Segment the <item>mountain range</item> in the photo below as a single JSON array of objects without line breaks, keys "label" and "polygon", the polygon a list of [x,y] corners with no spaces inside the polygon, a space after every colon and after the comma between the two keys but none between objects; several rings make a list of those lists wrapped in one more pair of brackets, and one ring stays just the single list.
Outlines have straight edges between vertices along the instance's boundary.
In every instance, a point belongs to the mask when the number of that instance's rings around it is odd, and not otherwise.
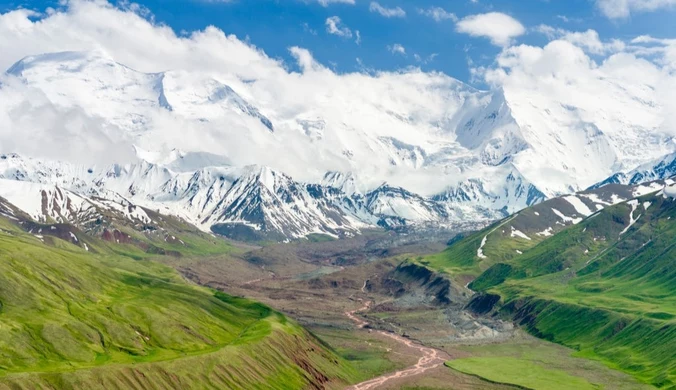
[{"label": "mountain range", "polygon": [[319,233],[340,237],[357,234],[363,229],[378,226],[390,228],[478,226],[553,197],[575,192],[599,183],[635,184],[644,180],[664,178],[674,173],[674,143],[668,132],[660,127],[660,108],[647,89],[623,87],[609,78],[608,88],[616,97],[612,104],[601,106],[587,95],[569,102],[542,93],[522,96],[512,90],[481,91],[440,74],[429,107],[395,94],[391,96],[351,96],[348,90],[301,92],[314,103],[302,106],[267,95],[257,81],[176,71],[140,72],[118,63],[101,51],[48,53],[24,58],[8,69],[0,84],[0,108],[12,125],[29,127],[48,110],[58,111],[62,122],[49,122],[49,137],[17,135],[17,140],[1,148],[0,167],[0,194],[36,219],[84,220],[91,207],[142,207],[182,218],[202,229],[241,239],[270,239],[279,241]]}]

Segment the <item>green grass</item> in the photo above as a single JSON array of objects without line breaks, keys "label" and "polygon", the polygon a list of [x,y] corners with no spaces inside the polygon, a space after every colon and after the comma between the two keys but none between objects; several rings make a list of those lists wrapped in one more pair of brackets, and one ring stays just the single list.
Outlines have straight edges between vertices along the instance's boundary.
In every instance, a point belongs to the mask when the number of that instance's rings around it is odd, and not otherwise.
[{"label": "green grass", "polygon": [[[676,296],[673,292],[676,287],[676,249],[674,245],[676,237],[676,203],[648,195],[639,202],[651,201],[651,205],[646,211],[640,206],[641,217],[633,227],[622,235],[630,208],[626,203],[607,209],[596,217],[565,230],[527,252],[517,261],[512,262],[511,278],[500,283],[488,284],[488,291],[502,295],[504,303],[502,312],[515,319],[533,333],[539,336],[577,349],[579,356],[602,360],[609,366],[631,373],[641,380],[662,387],[674,386],[676,380]],[[488,271],[476,281],[481,282],[491,276]]]},{"label": "green grass", "polygon": [[321,335],[322,339],[327,341],[333,348],[336,353],[348,362],[355,368],[357,381],[364,381],[386,373],[392,372],[405,367],[405,365],[394,363],[388,351],[391,347],[375,337],[368,337],[365,341],[363,337],[357,338],[354,336],[353,331],[349,331],[323,327],[315,330]]},{"label": "green grass", "polygon": [[[520,215],[519,214],[504,219],[492,225],[461,240],[453,242],[447,249],[440,253],[426,256],[415,260],[420,264],[445,274],[452,279],[457,280],[467,277],[475,278],[492,266],[497,263],[510,261],[519,255],[517,251],[524,252],[531,248],[541,241],[542,237],[533,234],[530,240],[511,236],[510,223]],[[477,253],[480,247],[485,258],[480,258]],[[480,246],[485,237],[485,245]]]},{"label": "green grass", "polygon": [[[567,374],[584,380],[591,384],[600,386],[605,389],[626,390],[649,389],[654,387],[642,384],[637,380],[626,374],[608,367],[599,361],[580,357],[575,351],[557,344],[526,336],[512,338],[502,343],[461,346],[456,347],[462,352],[464,357],[471,358],[484,358],[500,360],[517,360]],[[516,366],[510,374],[516,378],[521,375],[521,370]],[[506,370],[505,375],[510,373]]]},{"label": "green grass", "polygon": [[489,357],[471,358],[459,359],[446,362],[447,366],[458,371],[485,379],[491,382],[515,385],[534,390],[566,390],[570,389],[587,390],[599,389],[599,386],[590,383],[584,379],[570,375],[564,371],[550,369],[531,361],[506,357],[495,358]]},{"label": "green grass", "polygon": [[94,242],[97,255],[55,238],[49,246],[0,218],[0,388],[180,388],[206,387],[208,382],[219,388],[299,388],[313,381],[346,383],[354,381],[356,374],[347,362],[326,348],[299,326],[262,304],[187,284],[174,270],[153,261],[136,247]]},{"label": "green grass", "polygon": [[[640,380],[661,387],[676,386],[676,253],[676,202],[652,194],[638,199],[639,204],[633,218],[640,217],[631,228],[626,229],[630,219],[631,205],[624,203],[610,207],[576,225],[560,230],[550,238],[527,241],[507,237],[504,221],[455,243],[442,253],[418,261],[423,264],[446,273],[454,280],[471,275],[477,278],[468,286],[476,291],[499,295],[498,311],[503,317],[514,320],[536,336],[575,348],[578,356],[599,360],[610,367],[630,373]],[[475,256],[483,237],[488,237],[483,249],[486,259]],[[523,252],[515,257],[516,248]],[[646,210],[643,202],[651,202]]]}]

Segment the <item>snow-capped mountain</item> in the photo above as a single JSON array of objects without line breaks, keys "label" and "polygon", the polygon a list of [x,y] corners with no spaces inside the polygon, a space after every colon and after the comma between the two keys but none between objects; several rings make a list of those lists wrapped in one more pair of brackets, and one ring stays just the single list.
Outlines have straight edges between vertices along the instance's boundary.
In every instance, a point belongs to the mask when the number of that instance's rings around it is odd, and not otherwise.
[{"label": "snow-capped mountain", "polygon": [[[357,234],[364,228],[380,226],[390,228],[429,224],[452,226],[462,222],[473,221],[480,223],[502,215],[488,211],[479,218],[469,218],[454,209],[451,202],[428,198],[385,184],[364,195],[354,191],[352,174],[327,173],[325,184],[303,183],[270,168],[261,166],[233,167],[205,167],[192,172],[177,172],[168,167],[177,166],[176,160],[162,166],[142,161],[133,164],[108,166],[99,168],[59,162],[40,161],[12,154],[0,156],[0,193],[36,221],[68,222],[77,225],[83,225],[99,217],[104,210],[142,207],[182,218],[205,231],[212,231],[233,237],[282,240],[301,237],[314,233],[330,234],[336,237]],[[141,217],[131,218],[143,222]],[[189,155],[180,154],[183,159]]]},{"label": "snow-capped mountain", "polygon": [[676,175],[676,153],[671,153],[641,165],[629,171],[623,172],[619,172],[596,184],[591,188],[597,188],[609,184],[627,184],[632,185],[650,181],[670,178]]},{"label": "snow-capped mountain", "polygon": [[149,74],[136,71],[116,62],[99,52],[66,52],[39,55],[24,58],[7,70],[7,74],[17,77],[44,92],[52,102],[60,105],[81,107],[90,114],[105,118],[112,124],[130,133],[142,133],[148,130],[148,124],[153,121],[153,115],[158,109],[175,112],[188,119],[202,121],[213,120],[226,112],[259,122],[269,131],[274,131],[272,122],[239,95],[229,86],[208,78],[201,78],[182,72],[164,72]]},{"label": "snow-capped mountain", "polygon": [[[271,80],[244,80],[229,74],[195,74],[180,70],[156,69],[154,73],[144,73],[121,64],[100,51],[44,54],[26,57],[10,68],[0,84],[0,120],[7,119],[21,134],[38,125],[57,132],[69,162],[54,157],[59,151],[38,139],[1,146],[0,177],[55,186],[83,196],[107,199],[118,196],[140,205],[182,218],[204,229],[245,229],[247,233],[266,232],[278,238],[297,237],[319,232],[336,235],[353,234],[363,228],[376,225],[395,226],[432,223],[446,225],[497,218],[555,196],[577,191],[609,176],[648,162],[676,149],[668,131],[660,128],[660,108],[648,88],[621,86],[608,77],[607,88],[615,97],[613,104],[603,104],[581,87],[579,96],[562,98],[544,91],[506,88],[495,91],[480,91],[442,74],[421,89],[414,73],[378,76],[378,82],[387,85],[389,77],[400,77],[408,89],[352,95],[350,84],[373,80],[354,73],[344,84],[318,85],[299,79],[295,96],[280,96],[265,88]],[[59,123],[34,122],[45,109]],[[116,150],[132,151],[118,162]],[[24,155],[10,154],[23,146],[29,151]],[[101,158],[109,144],[112,154]],[[80,153],[68,152],[71,143]]]},{"label": "snow-capped mountain", "polygon": [[357,233],[359,227],[366,226],[366,221],[361,221],[347,213],[336,204],[338,192],[328,187],[306,185],[294,181],[289,177],[266,167],[252,166],[246,168],[242,174],[233,184],[211,213],[210,217],[202,221],[217,232],[225,231],[234,224],[248,227],[254,230],[277,234],[279,239],[303,236],[312,233],[328,233],[334,235]]},{"label": "snow-capped mountain", "polygon": [[[96,231],[101,232],[108,226],[111,220],[121,221],[139,227],[152,223],[152,219],[145,210],[119,195],[111,196],[108,199],[84,196],[52,184],[42,184],[30,182],[4,179],[0,179],[0,197],[5,199],[33,220],[42,223],[68,223],[79,227],[86,231]],[[11,217],[15,216],[16,212],[11,212]]]}]

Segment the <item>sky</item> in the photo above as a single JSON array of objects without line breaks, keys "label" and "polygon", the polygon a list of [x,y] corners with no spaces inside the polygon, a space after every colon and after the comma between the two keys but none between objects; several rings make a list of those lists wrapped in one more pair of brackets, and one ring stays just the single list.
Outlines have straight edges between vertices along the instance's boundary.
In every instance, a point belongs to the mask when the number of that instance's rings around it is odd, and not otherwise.
[{"label": "sky", "polygon": [[[506,46],[518,44],[542,45],[563,31],[580,32],[595,31],[602,42],[616,40],[626,41],[645,34],[660,39],[676,37],[676,0],[415,0],[197,0],[142,0],[136,2],[139,12],[156,23],[169,26],[178,34],[186,34],[212,25],[261,49],[270,57],[282,60],[292,71],[299,68],[288,48],[301,47],[309,50],[318,62],[339,73],[362,71],[390,71],[414,66],[426,71],[438,71],[479,87],[485,87],[485,79],[473,77],[473,68],[490,66]],[[64,1],[11,1],[1,0],[0,13],[22,8],[45,14],[46,10],[64,8]],[[591,55],[597,58],[608,53],[599,51]],[[124,2],[117,5],[128,8],[131,3]]]}]

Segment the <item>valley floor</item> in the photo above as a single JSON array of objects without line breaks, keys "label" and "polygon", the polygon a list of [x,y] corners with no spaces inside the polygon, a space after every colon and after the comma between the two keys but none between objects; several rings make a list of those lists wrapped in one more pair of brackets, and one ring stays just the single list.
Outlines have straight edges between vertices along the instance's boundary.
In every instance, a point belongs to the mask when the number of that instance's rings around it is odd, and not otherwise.
[{"label": "valley floor", "polygon": [[[295,319],[357,368],[360,383],[352,389],[514,389],[518,388],[539,389],[651,389],[631,377],[595,361],[575,357],[573,350],[532,337],[506,323],[474,318],[457,307],[435,303],[428,288],[414,279],[404,280],[403,287],[390,278],[399,263],[409,256],[405,252],[422,253],[437,250],[436,246],[422,245],[374,251],[363,243],[338,245],[330,243],[290,244],[249,250],[242,254],[170,261],[188,280],[233,294],[256,299]],[[429,351],[438,351],[438,355],[431,356]],[[425,370],[409,371],[422,366]]]}]

